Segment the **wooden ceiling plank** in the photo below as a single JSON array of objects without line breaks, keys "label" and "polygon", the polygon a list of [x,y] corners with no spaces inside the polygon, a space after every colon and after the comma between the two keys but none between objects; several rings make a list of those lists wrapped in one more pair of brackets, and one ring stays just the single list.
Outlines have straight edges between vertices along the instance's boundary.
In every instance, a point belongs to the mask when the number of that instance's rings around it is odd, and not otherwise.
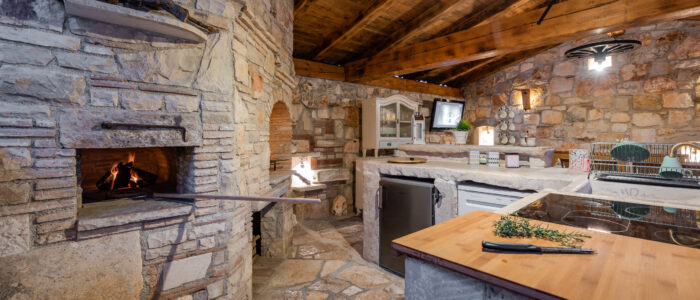
[{"label": "wooden ceiling plank", "polygon": [[418,17],[414,18],[412,22],[395,31],[388,39],[388,43],[375,49],[380,51],[376,52],[377,54],[385,52],[413,39],[422,32],[425,28],[427,26],[443,17],[445,13],[449,11],[461,2],[459,0],[449,0],[445,1],[440,1],[429,9],[420,14]]},{"label": "wooden ceiling plank", "polygon": [[407,74],[470,61],[487,58],[563,42],[570,40],[623,28],[646,25],[655,22],[685,18],[700,15],[700,5],[694,0],[577,0],[565,2],[561,5],[554,5],[542,25],[535,25],[544,9],[535,10],[507,18],[496,18],[486,24],[395,50],[369,58],[359,60],[346,65],[346,79],[354,82],[371,80],[391,76]]},{"label": "wooden ceiling plank", "polygon": [[[424,83],[412,80],[396,78],[388,78],[360,83],[366,85],[375,86],[393,89],[408,91],[445,96],[459,98],[463,98],[460,89],[432,84]],[[345,77],[343,67],[326,64],[297,58],[293,59],[296,74],[302,76],[326,79],[340,81],[344,81]]]},{"label": "wooden ceiling plank", "polygon": [[314,52],[315,54],[312,60],[319,61],[325,58],[328,53],[339,45],[346,41],[359,32],[366,26],[374,21],[384,9],[389,6],[393,0],[374,0],[374,2],[366,9],[361,12],[357,18],[340,32],[334,34],[325,39],[322,45]]},{"label": "wooden ceiling plank", "polygon": [[296,0],[294,6],[293,15],[295,19],[300,15],[307,9],[309,5],[313,0]]},{"label": "wooden ceiling plank", "polygon": [[491,18],[496,16],[500,13],[503,12],[512,6],[520,5],[524,2],[532,2],[532,0],[491,0],[487,6],[482,9],[480,9],[462,19],[461,21],[456,23],[449,27],[444,29],[436,34],[434,36],[442,36],[453,32],[467,29],[477,25],[483,22],[487,22]]}]

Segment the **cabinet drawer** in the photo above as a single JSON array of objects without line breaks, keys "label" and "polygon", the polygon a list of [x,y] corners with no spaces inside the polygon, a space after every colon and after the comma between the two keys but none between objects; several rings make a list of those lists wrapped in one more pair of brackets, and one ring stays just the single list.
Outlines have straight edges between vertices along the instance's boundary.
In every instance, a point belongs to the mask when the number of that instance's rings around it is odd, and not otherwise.
[{"label": "cabinet drawer", "polygon": [[379,144],[379,149],[396,149],[398,145],[403,144],[408,144],[411,142],[408,140],[394,140],[390,141],[380,141]]},{"label": "cabinet drawer", "polygon": [[508,205],[522,198],[523,197],[515,197],[504,195],[489,194],[483,193],[473,192],[459,191],[458,196],[459,200],[462,201],[478,203],[485,203],[504,206]]}]

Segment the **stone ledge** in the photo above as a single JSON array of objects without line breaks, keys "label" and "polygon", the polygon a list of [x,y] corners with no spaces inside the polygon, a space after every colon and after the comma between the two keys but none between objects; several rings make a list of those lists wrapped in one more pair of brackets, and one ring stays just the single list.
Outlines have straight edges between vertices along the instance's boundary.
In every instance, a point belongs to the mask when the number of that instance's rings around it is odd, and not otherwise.
[{"label": "stone ledge", "polygon": [[156,200],[139,200],[121,199],[117,200],[86,204],[78,212],[77,232],[78,232],[142,222],[188,215],[194,212],[194,208],[192,204],[174,201]]},{"label": "stone ledge", "polygon": [[182,22],[173,17],[140,11],[133,9],[96,1],[86,0],[69,0],[64,2],[67,14],[94,20],[162,34],[173,37],[180,38],[199,43],[206,41],[207,35],[197,28],[192,25]]},{"label": "stone ledge", "polygon": [[470,150],[474,150],[482,152],[486,152],[490,151],[506,153],[517,153],[519,154],[540,157],[546,156],[549,151],[554,151],[554,147],[531,147],[509,146],[503,146],[497,145],[493,146],[471,145],[464,145],[430,144],[420,145],[408,144],[398,145],[398,150],[403,151],[409,154],[417,153],[434,154],[463,154],[467,157]]}]

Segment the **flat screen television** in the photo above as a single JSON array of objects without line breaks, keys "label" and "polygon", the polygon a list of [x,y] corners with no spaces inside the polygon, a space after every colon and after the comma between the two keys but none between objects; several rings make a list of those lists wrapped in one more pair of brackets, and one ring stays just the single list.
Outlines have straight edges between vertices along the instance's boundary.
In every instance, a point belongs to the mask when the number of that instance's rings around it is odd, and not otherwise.
[{"label": "flat screen television", "polygon": [[432,109],[430,129],[431,131],[440,130],[446,130],[455,129],[462,119],[465,102],[463,101],[457,101],[435,98]]}]

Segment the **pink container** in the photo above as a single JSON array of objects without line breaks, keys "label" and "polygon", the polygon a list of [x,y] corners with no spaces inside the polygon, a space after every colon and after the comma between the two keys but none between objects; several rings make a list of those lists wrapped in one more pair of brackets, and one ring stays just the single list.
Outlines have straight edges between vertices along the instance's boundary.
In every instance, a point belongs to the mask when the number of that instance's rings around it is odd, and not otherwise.
[{"label": "pink container", "polygon": [[520,167],[520,163],[519,154],[515,153],[507,153],[505,156],[506,167],[509,168],[518,168]]}]

